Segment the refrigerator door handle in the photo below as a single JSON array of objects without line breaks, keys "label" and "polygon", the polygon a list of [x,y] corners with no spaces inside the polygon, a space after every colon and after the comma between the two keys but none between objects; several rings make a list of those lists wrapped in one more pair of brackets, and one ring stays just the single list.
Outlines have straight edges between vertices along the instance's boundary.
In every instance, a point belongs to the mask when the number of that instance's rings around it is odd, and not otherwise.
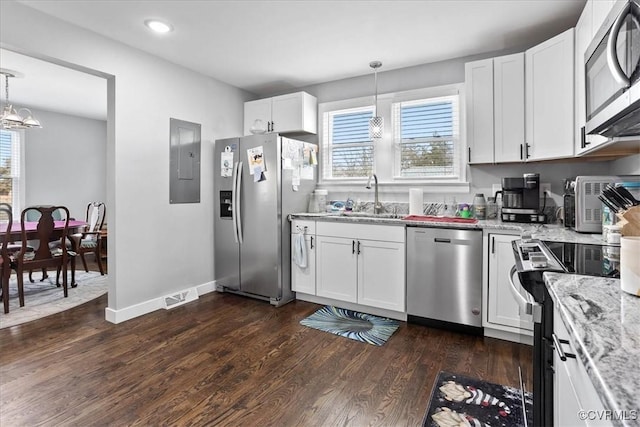
[{"label": "refrigerator door handle", "polygon": [[238,167],[239,163],[237,162],[233,166],[232,189],[232,198],[231,202],[232,208],[232,217],[233,231],[235,243],[239,243],[238,237],[237,218],[237,206],[236,202],[237,194],[237,187]]},{"label": "refrigerator door handle", "polygon": [[239,243],[242,244],[243,242],[243,237],[241,221],[242,212],[241,205],[241,186],[243,162],[238,162],[237,172],[236,177],[236,186],[235,190],[236,198],[236,205],[237,209],[233,209],[236,213],[236,221],[237,235]]}]

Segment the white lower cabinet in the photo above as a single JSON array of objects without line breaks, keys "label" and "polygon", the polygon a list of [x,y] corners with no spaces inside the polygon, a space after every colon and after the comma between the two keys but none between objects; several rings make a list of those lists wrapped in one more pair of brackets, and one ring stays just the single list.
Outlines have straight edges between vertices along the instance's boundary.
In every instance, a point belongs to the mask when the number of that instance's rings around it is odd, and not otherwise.
[{"label": "white lower cabinet", "polygon": [[401,312],[405,312],[405,227],[362,224],[317,222],[317,255],[316,295],[337,300]]},{"label": "white lower cabinet", "polygon": [[[511,268],[515,263],[511,241],[521,238],[515,235],[489,234],[489,240],[488,257],[487,318],[486,326],[496,329],[523,335],[532,336],[533,323],[527,320],[521,319],[518,303],[514,298],[510,289],[509,273]],[[513,279],[517,281],[517,276]],[[520,286],[519,282],[515,283]]]},{"label": "white lower cabinet", "polygon": [[318,236],[317,241],[317,259],[318,263],[317,268],[317,295],[320,296],[355,303],[357,302],[357,255],[355,251],[356,240],[338,237],[322,236]]},{"label": "white lower cabinet", "polygon": [[364,240],[358,240],[358,303],[365,305],[397,311],[405,311],[405,243]]},{"label": "white lower cabinet", "polygon": [[[592,382],[589,377],[584,365],[577,354],[569,339],[570,335],[562,320],[560,312],[556,307],[554,311],[554,335],[561,348],[555,348],[553,365],[554,369],[554,426],[611,426],[612,422],[606,419],[608,413],[605,409]],[[563,354],[565,360],[561,359]]]},{"label": "white lower cabinet", "polygon": [[[297,220],[292,221],[291,248],[292,257],[291,264],[291,284],[293,292],[300,292],[315,295],[316,291],[316,248],[315,225],[315,221]],[[293,256],[299,229],[304,232],[304,236],[307,259],[306,267],[303,268],[296,264]]]}]

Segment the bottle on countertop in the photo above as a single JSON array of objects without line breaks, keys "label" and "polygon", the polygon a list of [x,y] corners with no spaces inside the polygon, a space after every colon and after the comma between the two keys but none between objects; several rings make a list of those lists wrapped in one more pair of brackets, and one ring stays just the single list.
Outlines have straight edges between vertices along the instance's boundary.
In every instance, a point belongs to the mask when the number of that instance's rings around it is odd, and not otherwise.
[{"label": "bottle on countertop", "polygon": [[316,213],[320,212],[320,207],[318,203],[318,197],[317,195],[312,193],[309,196],[308,212],[311,213]]},{"label": "bottle on countertop", "polygon": [[327,205],[328,191],[325,189],[315,189],[313,194],[316,196],[317,201],[319,209],[319,212],[325,212],[327,209]]},{"label": "bottle on countertop", "polygon": [[489,219],[496,219],[498,215],[498,206],[496,202],[494,197],[488,197],[487,200],[487,207],[486,218]]},{"label": "bottle on countertop", "polygon": [[473,203],[474,210],[476,219],[482,220],[486,219],[486,214],[487,206],[485,198],[483,193],[477,193],[474,198]]},{"label": "bottle on countertop", "polygon": [[346,200],[345,205],[345,211],[352,211],[354,206],[354,202],[350,197]]}]

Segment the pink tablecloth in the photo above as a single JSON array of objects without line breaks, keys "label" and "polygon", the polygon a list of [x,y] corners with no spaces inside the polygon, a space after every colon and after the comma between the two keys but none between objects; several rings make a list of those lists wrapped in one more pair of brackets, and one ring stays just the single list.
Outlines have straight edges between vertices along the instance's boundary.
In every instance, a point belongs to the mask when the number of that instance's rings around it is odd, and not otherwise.
[{"label": "pink tablecloth", "polygon": [[[70,230],[79,228],[87,225],[85,221],[70,220],[68,227]],[[25,222],[25,231],[36,231],[38,222],[36,221]],[[20,232],[22,229],[20,221],[13,221],[11,229],[12,233]],[[65,221],[54,221],[54,229],[63,229]],[[6,232],[7,228],[7,223],[0,223],[0,233]]]}]

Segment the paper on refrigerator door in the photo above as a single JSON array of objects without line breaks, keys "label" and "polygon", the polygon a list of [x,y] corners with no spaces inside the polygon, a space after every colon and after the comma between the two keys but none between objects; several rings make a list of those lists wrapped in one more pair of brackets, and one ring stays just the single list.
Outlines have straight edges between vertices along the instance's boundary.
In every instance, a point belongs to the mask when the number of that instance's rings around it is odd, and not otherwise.
[{"label": "paper on refrigerator door", "polygon": [[314,167],[307,165],[305,165],[301,167],[300,178],[303,180],[313,180],[314,178]]},{"label": "paper on refrigerator door", "polygon": [[249,166],[249,173],[254,176],[253,182],[258,182],[266,179],[263,173],[266,169],[264,155],[263,150],[263,146],[258,146],[258,147],[247,149],[247,154]]},{"label": "paper on refrigerator door", "polygon": [[233,152],[229,151],[221,152],[221,177],[232,177],[233,159]]}]

